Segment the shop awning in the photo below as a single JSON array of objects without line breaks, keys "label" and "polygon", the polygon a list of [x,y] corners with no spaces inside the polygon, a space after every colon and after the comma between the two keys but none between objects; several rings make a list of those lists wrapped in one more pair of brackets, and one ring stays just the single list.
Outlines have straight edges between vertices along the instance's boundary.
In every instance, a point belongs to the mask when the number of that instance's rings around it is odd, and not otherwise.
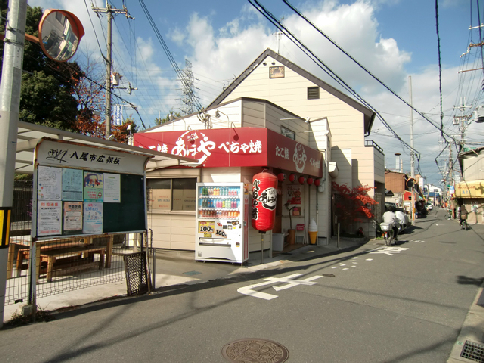
[{"label": "shop awning", "polygon": [[271,130],[264,128],[248,128],[230,128],[208,129],[181,131],[166,131],[138,133],[134,135],[134,144],[147,149],[160,151],[177,156],[191,157],[198,160],[192,167],[206,167],[210,168],[225,167],[243,167],[264,166],[286,170],[287,171],[319,178],[323,176],[323,157],[320,151],[309,147]]}]

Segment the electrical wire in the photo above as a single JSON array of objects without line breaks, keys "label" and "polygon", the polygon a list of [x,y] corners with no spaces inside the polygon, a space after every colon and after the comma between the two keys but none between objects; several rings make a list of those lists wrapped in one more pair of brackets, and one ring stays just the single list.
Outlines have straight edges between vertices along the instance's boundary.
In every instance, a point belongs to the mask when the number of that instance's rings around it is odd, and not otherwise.
[{"label": "electrical wire", "polygon": [[[303,19],[315,29],[319,33],[348,57],[356,64],[362,69],[390,92],[401,101],[426,120],[432,125],[437,128],[444,134],[443,128],[436,125],[422,113],[416,109],[385,84],[377,77],[362,65],[353,57],[335,42],[313,23],[298,10],[294,6],[290,4],[288,0],[282,0],[285,4],[289,6],[297,15]],[[452,138],[449,134],[448,137]]]},{"label": "electrical wire", "polygon": [[355,97],[368,108],[372,110],[385,127],[404,145],[408,148],[413,150],[417,156],[417,161],[419,163],[420,153],[405,142],[390,126],[378,112],[355,91],[338,76],[306,46],[285,27],[278,19],[256,0],[248,0],[248,2],[285,35],[317,65],[335,81],[346,89]]},{"label": "electrical wire", "polygon": [[439,29],[438,4],[438,0],[435,0],[436,25],[437,41],[438,46],[437,47],[438,57],[439,79],[439,88],[440,106],[441,114],[440,118],[441,122],[440,124],[441,132],[441,137],[445,139],[443,129],[443,114],[442,107],[443,109],[442,102],[442,76],[441,55],[440,36]]},{"label": "electrical wire", "polygon": [[192,88],[190,87],[190,83],[186,76],[185,72],[181,71],[178,66],[173,57],[167,45],[157,27],[152,17],[143,0],[139,0],[140,5],[157,38],[160,43],[172,66],[176,72],[178,77],[180,81],[183,85],[187,95],[198,110],[199,112],[203,108],[198,99],[195,95]]}]

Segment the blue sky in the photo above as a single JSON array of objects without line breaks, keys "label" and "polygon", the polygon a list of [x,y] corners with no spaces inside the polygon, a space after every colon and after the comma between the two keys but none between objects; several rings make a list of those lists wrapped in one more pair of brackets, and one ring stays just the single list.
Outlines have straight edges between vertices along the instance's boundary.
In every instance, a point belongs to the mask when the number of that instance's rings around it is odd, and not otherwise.
[{"label": "blue sky", "polygon": [[[304,1],[292,0],[291,4],[300,10],[324,32],[404,99],[409,102],[408,76],[412,77],[413,105],[434,122],[440,124],[440,105],[435,1],[407,0],[369,0],[365,1],[309,0]],[[278,50],[274,27],[245,0],[191,0],[167,1],[143,0],[180,69],[185,68],[185,58],[192,63],[196,87],[202,106],[208,104],[267,47]],[[138,106],[141,117],[127,107],[123,115],[132,115],[140,126],[153,127],[155,117],[164,116],[171,110],[178,111],[182,105],[181,86],[171,65],[145,15],[138,0],[109,0],[114,7],[121,8],[125,4],[135,20],[128,20],[122,15],[116,15],[114,23],[114,70],[124,75],[125,86],[128,82],[139,89],[130,95],[123,91],[117,91],[118,95]],[[472,48],[464,58],[469,42],[479,43],[479,30],[469,30],[470,25],[477,26],[476,0],[444,0],[438,2],[442,66],[442,93],[445,131],[452,135],[460,133],[451,121],[462,96],[474,108],[483,102],[481,90],[482,70],[458,74],[459,70],[483,67],[479,48]],[[396,133],[409,144],[410,109],[364,72],[325,39],[307,26],[282,0],[260,0],[261,4],[283,21],[284,25],[312,50],[337,74],[377,110]],[[49,8],[61,8],[74,12],[84,24],[86,35],[81,43],[78,59],[81,63],[87,56],[97,61],[103,71],[101,51],[105,54],[106,16],[97,17],[91,9],[91,0],[30,0],[28,5]],[[414,113],[414,146],[421,155],[419,167],[428,182],[439,183],[441,176],[434,160],[443,149],[439,130]],[[377,120],[370,137],[385,150],[387,167],[395,168],[395,153],[402,153],[405,171],[410,171],[409,151]],[[327,76],[285,38],[280,41],[280,54],[329,83]],[[484,126],[473,123],[466,130],[467,142],[475,147],[482,139]],[[105,0],[92,0],[94,6],[105,7]],[[445,160],[440,157],[440,169],[445,169]],[[448,159],[449,151],[442,152]]]}]

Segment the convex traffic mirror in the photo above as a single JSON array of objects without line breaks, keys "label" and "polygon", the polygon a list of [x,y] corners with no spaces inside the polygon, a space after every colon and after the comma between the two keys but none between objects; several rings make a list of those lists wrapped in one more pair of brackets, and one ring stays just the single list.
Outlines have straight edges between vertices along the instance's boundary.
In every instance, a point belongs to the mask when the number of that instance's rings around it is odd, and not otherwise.
[{"label": "convex traffic mirror", "polygon": [[48,57],[56,61],[63,62],[67,61],[75,54],[81,39],[84,34],[84,30],[82,25],[78,18],[73,14],[64,10],[46,10],[39,24],[39,40],[41,48]]}]

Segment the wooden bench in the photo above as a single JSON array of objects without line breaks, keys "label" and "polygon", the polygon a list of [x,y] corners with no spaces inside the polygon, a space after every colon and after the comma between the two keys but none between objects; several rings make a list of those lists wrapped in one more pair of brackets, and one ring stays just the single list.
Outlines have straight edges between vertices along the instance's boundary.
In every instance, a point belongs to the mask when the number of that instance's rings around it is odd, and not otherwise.
[{"label": "wooden bench", "polygon": [[[104,259],[106,252],[106,246],[86,245],[88,246],[84,246],[56,249],[52,249],[41,252],[41,257],[47,257],[47,282],[52,282],[53,274],[55,270],[72,271],[88,268],[92,266],[98,265],[101,270],[104,265]],[[99,262],[95,262],[93,256],[98,253],[100,255]]]},{"label": "wooden bench", "polygon": [[[107,269],[111,266],[113,243],[113,235],[93,235],[89,236],[79,236],[68,239],[57,239],[38,241],[36,243],[36,259],[37,279],[41,274],[47,274],[49,283],[52,279],[53,271],[63,268],[67,270],[74,270],[85,269],[98,263],[101,269],[104,264]],[[23,262],[29,259],[30,251],[30,241],[21,243],[11,238],[8,254],[7,269],[7,278],[11,278],[13,271],[13,264],[16,256],[16,263],[17,277],[21,276],[21,271],[28,269],[28,264]],[[96,241],[97,238],[105,238],[108,237],[106,245],[99,245]],[[94,262],[94,254],[100,254],[99,262]]]},{"label": "wooden bench", "polygon": [[[40,252],[37,256],[37,278],[42,274],[47,274],[47,282],[52,282],[52,278],[55,270],[62,270],[66,272],[84,269],[98,265],[99,269],[103,269],[107,246],[102,246],[78,244],[79,245],[71,244],[67,246],[46,246],[40,248]],[[29,259],[30,249],[19,249],[16,262],[17,276],[20,276],[21,270],[28,268],[22,262]],[[100,254],[99,261],[94,261],[94,254]]]}]

